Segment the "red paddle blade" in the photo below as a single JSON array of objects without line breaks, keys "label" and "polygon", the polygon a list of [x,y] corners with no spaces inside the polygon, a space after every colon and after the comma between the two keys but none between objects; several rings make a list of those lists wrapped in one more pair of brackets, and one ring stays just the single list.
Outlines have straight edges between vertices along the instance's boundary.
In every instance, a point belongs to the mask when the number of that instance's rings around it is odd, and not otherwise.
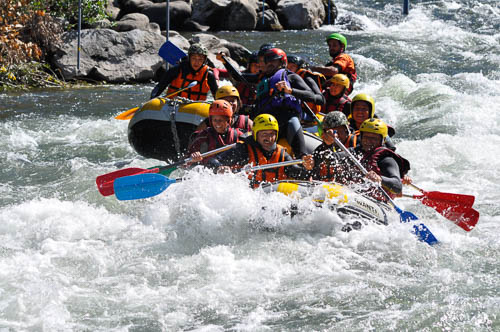
[{"label": "red paddle blade", "polygon": [[470,195],[466,195],[451,193],[445,193],[437,191],[433,191],[429,192],[423,191],[423,195],[432,200],[439,200],[453,202],[457,205],[461,205],[462,206],[471,208],[473,205],[475,200],[475,196]]},{"label": "red paddle blade", "polygon": [[466,231],[472,230],[476,224],[479,218],[479,213],[471,207],[458,204],[459,203],[444,200],[430,199],[425,196],[413,196],[420,200],[425,205],[434,208],[435,210],[446,218],[452,221],[457,225]]},{"label": "red paddle blade", "polygon": [[126,168],[102,175],[98,176],[96,179],[96,184],[99,191],[103,196],[109,196],[114,194],[114,187],[113,183],[117,178],[139,174],[144,173],[158,173],[158,168],[151,169],[133,168]]},{"label": "red paddle blade", "polygon": [[470,231],[474,228],[478,221],[479,217],[479,212],[472,208],[463,209],[457,208],[456,209],[450,208],[442,213],[443,216],[452,221],[458,226],[466,231]]}]

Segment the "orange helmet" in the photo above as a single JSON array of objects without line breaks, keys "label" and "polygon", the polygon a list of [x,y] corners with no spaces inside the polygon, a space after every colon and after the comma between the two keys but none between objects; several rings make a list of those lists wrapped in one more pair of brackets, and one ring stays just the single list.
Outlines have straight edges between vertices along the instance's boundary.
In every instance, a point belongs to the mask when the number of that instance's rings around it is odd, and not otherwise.
[{"label": "orange helmet", "polygon": [[219,115],[220,116],[224,116],[230,118],[232,118],[233,114],[232,106],[231,105],[228,101],[221,99],[219,100],[215,100],[211,105],[209,109],[209,116]]}]

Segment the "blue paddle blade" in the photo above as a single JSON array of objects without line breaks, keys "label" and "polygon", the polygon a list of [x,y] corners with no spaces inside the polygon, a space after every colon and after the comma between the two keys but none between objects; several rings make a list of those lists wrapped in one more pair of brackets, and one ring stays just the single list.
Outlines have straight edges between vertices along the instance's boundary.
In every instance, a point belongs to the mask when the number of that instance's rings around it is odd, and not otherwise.
[{"label": "blue paddle blade", "polygon": [[421,224],[412,226],[414,227],[414,232],[420,241],[425,242],[430,245],[433,245],[438,243],[438,241],[434,235],[431,232],[425,225],[421,223]]},{"label": "blue paddle blade", "polygon": [[187,56],[181,49],[171,42],[167,40],[160,48],[158,53],[160,57],[161,57],[166,61],[172,65],[176,65],[177,61]]},{"label": "blue paddle blade", "polygon": [[118,200],[131,200],[147,198],[157,195],[164,191],[170,185],[176,182],[176,180],[170,179],[160,174],[154,173],[145,173],[136,175],[123,177],[119,178],[114,181],[114,187],[115,195]]},{"label": "blue paddle blade", "polygon": [[[414,229],[413,233],[417,236],[419,240],[428,244],[433,245],[439,242],[429,229],[422,223],[419,225],[413,225]],[[400,221],[405,223],[408,222],[418,220],[417,216],[410,212],[402,210],[394,204],[394,208],[400,215]]]}]

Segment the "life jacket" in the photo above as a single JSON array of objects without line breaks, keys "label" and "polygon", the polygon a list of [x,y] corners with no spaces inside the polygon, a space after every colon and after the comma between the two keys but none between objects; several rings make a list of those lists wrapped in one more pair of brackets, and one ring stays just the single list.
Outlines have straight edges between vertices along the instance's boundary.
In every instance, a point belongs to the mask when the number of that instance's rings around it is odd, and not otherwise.
[{"label": "life jacket", "polygon": [[353,89],[353,86],[357,79],[357,73],[355,67],[354,61],[353,60],[348,54],[344,53],[341,53],[332,59],[332,64],[335,66],[340,67],[339,73],[344,74],[349,78],[351,84],[347,92],[347,95],[351,93]]},{"label": "life jacket", "polygon": [[[330,182],[335,180],[335,166],[332,161],[328,160],[326,160],[320,157],[321,159],[316,161],[316,157],[314,162],[318,161],[319,170],[318,174],[319,176],[319,180],[323,181]],[[333,144],[331,147],[331,153],[335,153],[335,148]],[[328,151],[324,150],[318,153],[318,154],[330,152]]]},{"label": "life jacket", "polygon": [[252,126],[250,125],[249,116],[245,115],[237,114],[233,117],[233,122],[231,126],[232,128],[236,128],[239,129],[244,132],[249,132],[252,130]]},{"label": "life jacket", "polygon": [[346,109],[346,105],[350,105],[348,104],[352,101],[345,92],[340,98],[336,98],[330,95],[329,91],[326,91],[324,95],[326,100],[326,103],[322,106],[321,111],[326,114],[334,111],[338,111],[343,112],[347,117],[350,113],[350,107]]},{"label": "life jacket", "polygon": [[[202,131],[198,131],[194,133],[195,136],[193,140],[188,149],[192,152],[199,150],[200,153],[204,153],[221,147],[235,143],[238,141],[239,137],[244,134],[240,130],[229,127],[227,133],[223,135],[219,134],[216,130],[211,127],[208,127]],[[204,159],[200,162],[204,164],[214,157],[214,156],[204,158]]]},{"label": "life jacket", "polygon": [[253,85],[247,84],[243,82],[241,82],[237,84],[236,88],[238,91],[240,96],[241,102],[244,105],[252,105],[255,103],[256,95],[255,87]]},{"label": "life jacket", "polygon": [[[301,68],[295,73],[297,74],[302,78],[305,80],[306,77],[312,77],[317,85],[320,91],[323,91],[322,87],[326,81],[326,79],[324,75],[320,73],[313,72],[309,70],[303,69],[305,68]],[[306,102],[306,103],[312,111],[316,114],[317,114],[321,111],[322,105],[318,105],[312,102]]]},{"label": "life jacket", "polygon": [[270,77],[262,79],[257,86],[257,97],[256,102],[257,114],[267,113],[273,115],[278,114],[281,112],[291,112],[295,114],[300,118],[302,113],[300,101],[291,94],[283,93],[279,93],[279,91],[275,89],[275,85],[280,81],[285,81],[289,87],[290,85],[286,69],[280,69]]},{"label": "life jacket", "polygon": [[359,131],[355,131],[352,135],[351,133],[348,138],[345,146],[348,148],[354,147],[358,146],[360,142],[359,137],[360,139],[360,133]]},{"label": "life jacket", "polygon": [[[400,175],[401,180],[407,173],[410,169],[410,165],[409,161],[397,154],[393,151],[383,146],[381,146],[369,152],[364,154],[360,161],[361,164],[365,167],[367,171],[374,171],[376,174],[381,175],[381,171],[378,165],[379,160],[381,160],[386,157],[392,157],[397,163],[399,167]],[[394,198],[398,196],[390,190],[386,190],[390,197]],[[381,193],[375,193],[377,196],[380,195],[380,197],[375,198],[386,201]]]},{"label": "life jacket", "polygon": [[[285,161],[286,149],[280,145],[276,145],[276,148],[269,159],[266,158],[262,152],[261,149],[251,142],[252,143],[247,143],[247,147],[249,156],[249,163],[255,166],[259,165],[263,165]],[[249,175],[249,179],[251,180],[251,185],[255,188],[259,186],[263,182],[274,182],[286,179],[287,177],[284,170],[284,167],[274,168],[275,169],[262,170],[256,171]]]},{"label": "life jacket", "polygon": [[170,84],[167,91],[167,95],[168,95],[188,86],[192,82],[197,80],[198,84],[192,88],[183,91],[176,95],[182,97],[187,98],[193,100],[206,100],[207,94],[210,90],[208,83],[207,77],[210,69],[207,65],[202,66],[196,73],[189,72],[188,74],[183,73],[183,66],[181,65],[180,69],[179,74]]}]

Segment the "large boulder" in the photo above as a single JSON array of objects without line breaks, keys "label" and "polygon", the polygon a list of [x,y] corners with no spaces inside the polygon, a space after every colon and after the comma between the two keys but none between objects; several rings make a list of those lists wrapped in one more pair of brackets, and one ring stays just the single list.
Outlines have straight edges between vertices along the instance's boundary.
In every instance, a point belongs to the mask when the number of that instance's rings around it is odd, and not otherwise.
[{"label": "large boulder", "polygon": [[[183,1],[173,1],[175,2],[170,2],[169,7],[170,29],[178,29],[183,26],[186,20],[190,18],[191,14],[191,6]],[[166,29],[166,2],[161,3],[156,3],[142,9],[141,13],[147,15],[150,21],[159,24],[161,29],[164,30]]]},{"label": "large boulder", "polygon": [[210,26],[213,30],[250,30],[255,29],[257,17],[257,2],[253,0],[193,0],[192,9],[193,7],[192,20],[201,24]]},{"label": "large boulder", "polygon": [[215,55],[219,52],[223,52],[229,55],[233,59],[240,64],[246,64],[246,59],[251,52],[247,49],[241,45],[222,39],[220,39],[213,35],[200,33],[193,35],[189,42],[192,43],[199,43],[205,46],[209,51],[209,59],[215,66],[219,68],[223,68],[223,65],[217,60],[215,60]]},{"label": "large boulder", "polygon": [[119,4],[117,0],[107,0],[105,11],[109,18],[114,21],[118,19],[117,18],[120,12]]},{"label": "large boulder", "polygon": [[150,22],[148,17],[146,15],[139,13],[132,13],[124,16],[116,23],[115,30],[121,32],[137,29],[145,30],[149,30],[149,26]]},{"label": "large boulder", "polygon": [[322,0],[281,0],[276,11],[280,19],[281,24],[287,29],[316,29],[320,27],[324,21],[325,13],[324,4],[323,6]]},{"label": "large boulder", "polygon": [[164,37],[156,33],[137,29],[125,32],[118,32],[108,29],[95,29],[82,30],[81,37],[80,68],[80,73],[77,73],[76,65],[77,59],[77,31],[66,32],[62,36],[63,42],[56,51],[51,60],[54,66],[59,69],[66,80],[72,79],[76,77],[116,83],[131,82],[145,82],[152,79],[155,71],[162,65],[163,61],[157,54],[160,47],[165,41]]},{"label": "large boulder", "polygon": [[119,14],[117,18],[118,20],[122,18],[124,16],[128,14],[135,13],[139,13],[143,10],[155,4],[151,1],[147,0],[124,0],[120,2],[120,10]]}]

